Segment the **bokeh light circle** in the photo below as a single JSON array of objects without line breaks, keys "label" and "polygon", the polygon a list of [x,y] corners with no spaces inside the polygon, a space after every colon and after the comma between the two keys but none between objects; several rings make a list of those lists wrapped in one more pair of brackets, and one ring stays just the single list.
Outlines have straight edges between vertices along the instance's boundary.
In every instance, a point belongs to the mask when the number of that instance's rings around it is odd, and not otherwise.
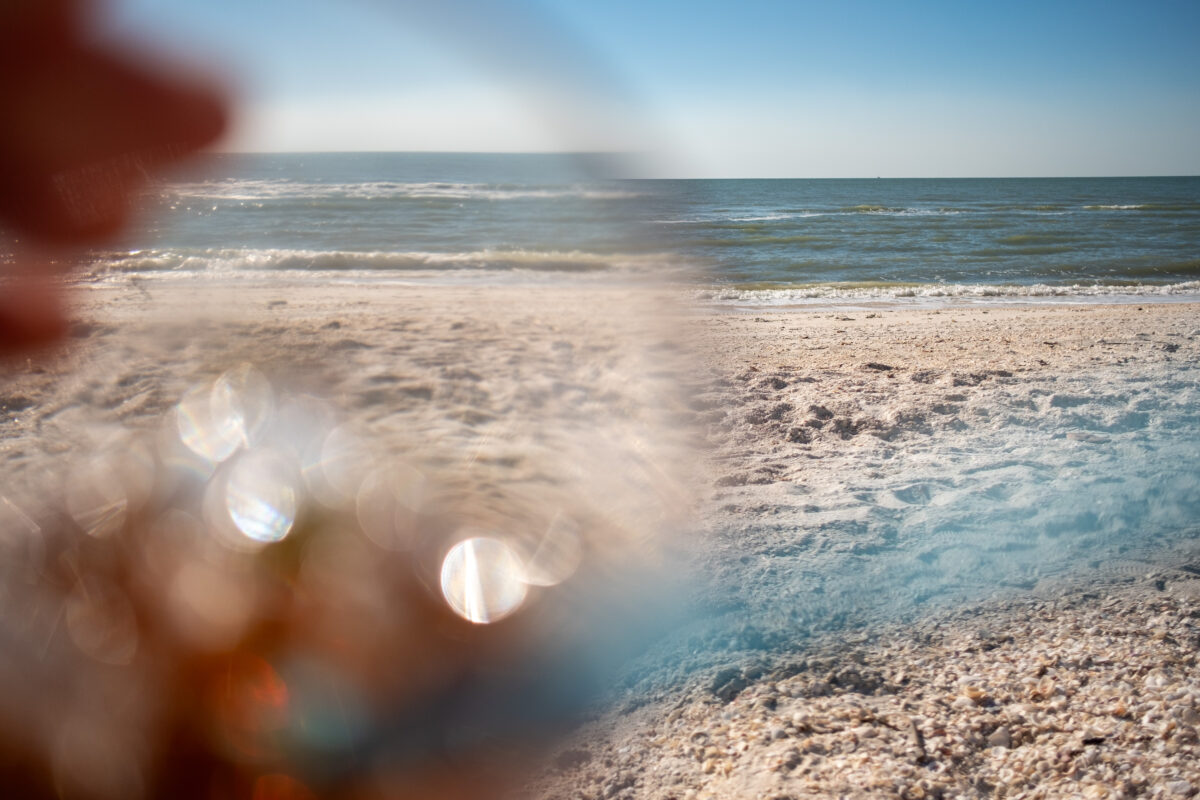
[{"label": "bokeh light circle", "polygon": [[240,418],[227,414],[215,414],[212,386],[200,386],[191,390],[180,400],[175,411],[177,429],[180,439],[188,449],[208,462],[214,464],[227,460],[245,440]]},{"label": "bokeh light circle", "polygon": [[517,610],[524,602],[528,591],[523,563],[514,550],[501,540],[484,536],[478,536],[459,541],[448,553],[443,561],[441,573],[441,588],[445,600],[458,615],[471,622],[481,624],[496,622]]},{"label": "bokeh light circle", "polygon": [[210,402],[213,419],[226,421],[237,433],[243,446],[252,446],[260,442],[270,422],[274,409],[274,394],[269,380],[250,364],[241,364],[223,373],[213,384]]},{"label": "bokeh light circle", "polygon": [[298,508],[297,482],[286,460],[271,450],[256,450],[245,453],[237,460],[229,474],[225,489],[225,505],[231,519],[238,530],[247,537],[257,542],[270,543],[282,540],[292,528]]}]

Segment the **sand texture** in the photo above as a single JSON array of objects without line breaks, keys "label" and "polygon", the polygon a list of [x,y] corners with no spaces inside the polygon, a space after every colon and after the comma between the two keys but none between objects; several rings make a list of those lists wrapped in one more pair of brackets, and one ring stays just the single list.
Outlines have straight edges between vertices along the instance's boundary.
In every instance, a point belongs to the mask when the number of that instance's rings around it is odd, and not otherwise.
[{"label": "sand texture", "polygon": [[82,288],[75,294],[76,320],[68,346],[56,353],[7,364],[0,406],[4,413],[0,466],[7,475],[40,477],[51,457],[64,464],[85,457],[113,436],[157,431],[189,389],[207,384],[236,364],[251,363],[275,385],[279,397],[309,395],[329,405],[334,418],[371,442],[380,456],[417,460],[467,496],[500,495],[507,484],[558,486],[597,471],[623,482],[622,469],[601,467],[606,457],[635,462],[641,452],[668,453],[673,445],[655,448],[675,409],[664,404],[678,382],[671,341],[641,295],[624,292],[529,292],[522,289],[383,287],[245,281],[228,290],[206,283],[140,282]]},{"label": "sand texture", "polygon": [[1124,582],[1089,581],[1087,587],[1056,586],[1048,595],[979,606],[885,630],[863,629],[794,649],[791,663],[714,671],[708,684],[647,707],[606,716],[560,750],[534,791],[544,798],[624,798],[1064,798],[1191,797],[1200,785],[1200,696],[1196,655],[1200,640],[1200,560]]},{"label": "sand texture", "polygon": [[[32,518],[70,496],[75,466],[132,440],[159,442],[181,398],[238,363],[254,362],[280,394],[318,396],[369,445],[375,461],[401,460],[433,475],[472,525],[502,524],[566,512],[588,528],[588,557],[647,566],[678,552],[671,576],[684,576],[683,610],[656,644],[622,672],[616,692],[579,733],[561,743],[527,793],[546,798],[1063,797],[1189,796],[1199,790],[1200,679],[1195,662],[1200,595],[1194,525],[1200,505],[1200,308],[1193,305],[902,308],[765,312],[681,306],[661,293],[631,290],[323,285],[243,281],[234,292],[165,279],[79,287],[73,340],[61,353],[6,364],[0,391],[0,493]],[[58,631],[51,614],[20,633],[40,643]]]},{"label": "sand texture", "polygon": [[716,314],[700,317],[704,374],[692,384],[691,407],[708,434],[710,475],[701,546],[696,547],[696,616],[630,674],[622,712],[609,712],[561,752],[536,791],[546,798],[1045,797],[1192,796],[1200,787],[1196,756],[1200,687],[1195,658],[1200,608],[1200,566],[1195,538],[1198,311],[1194,306],[1005,307]]},{"label": "sand texture", "polygon": [[[511,758],[472,756],[473,737],[521,746],[543,718],[556,725],[573,714],[609,662],[631,647],[629,630],[657,616],[626,575],[661,565],[668,548],[658,533],[688,512],[694,441],[679,416],[680,352],[660,323],[669,305],[634,290],[444,288],[241,281],[234,289],[169,281],[78,287],[72,340],[62,351],[8,363],[0,403],[0,631],[7,644],[0,656],[0,782],[40,780],[36,763],[57,783],[88,787],[78,797],[179,796],[188,774],[158,768],[184,752],[202,751],[214,780],[249,764],[299,770],[320,796],[479,797],[474,780],[495,789]],[[246,675],[250,706],[279,695],[252,682],[263,676],[295,693],[292,707],[356,709],[329,739],[301,711],[291,715],[289,752],[279,752],[277,730],[219,719],[226,688],[196,709],[207,685],[226,687],[229,675]],[[451,767],[411,761],[451,737]],[[523,692],[533,718],[499,713]],[[299,673],[277,679],[262,671],[263,659]],[[482,541],[454,562],[446,554],[463,541]],[[341,682],[332,689],[305,664]],[[425,784],[411,773],[429,767]]]}]

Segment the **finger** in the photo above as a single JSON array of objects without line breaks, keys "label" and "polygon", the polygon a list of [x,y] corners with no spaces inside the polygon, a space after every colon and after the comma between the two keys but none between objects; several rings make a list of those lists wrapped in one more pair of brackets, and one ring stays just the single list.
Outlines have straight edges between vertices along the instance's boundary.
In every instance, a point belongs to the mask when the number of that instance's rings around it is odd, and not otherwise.
[{"label": "finger", "polygon": [[71,40],[48,39],[48,47],[15,75],[10,71],[0,96],[0,176],[5,184],[0,192],[0,214],[20,229],[40,238],[66,244],[87,242],[111,235],[125,222],[136,192],[152,172],[214,141],[225,127],[225,110],[216,92],[179,78],[159,78],[150,64],[139,64]]},{"label": "finger", "polygon": [[27,351],[54,343],[66,335],[67,321],[61,301],[60,290],[45,279],[31,276],[19,276],[0,286],[0,356],[6,356],[18,352]]}]

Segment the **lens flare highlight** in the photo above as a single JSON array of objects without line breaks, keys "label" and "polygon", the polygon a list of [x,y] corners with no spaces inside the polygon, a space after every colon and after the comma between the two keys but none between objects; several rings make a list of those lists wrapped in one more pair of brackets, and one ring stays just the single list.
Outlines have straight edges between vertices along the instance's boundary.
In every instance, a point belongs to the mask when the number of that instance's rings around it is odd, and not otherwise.
[{"label": "lens flare highlight", "polygon": [[213,385],[210,403],[214,419],[225,420],[238,434],[243,446],[250,447],[260,442],[271,420],[274,409],[274,397],[271,385],[267,378],[250,364],[242,364],[223,373]]},{"label": "lens flare highlight", "polygon": [[441,587],[445,600],[458,615],[473,623],[484,624],[495,622],[513,613],[524,603],[527,593],[524,565],[513,549],[498,539],[480,536],[461,541],[452,548],[444,559],[441,572]]},{"label": "lens flare highlight", "polygon": [[272,451],[251,451],[242,456],[234,465],[225,487],[225,505],[230,518],[241,533],[254,541],[264,543],[278,542],[287,536],[294,523],[298,505],[297,487],[286,461]]}]

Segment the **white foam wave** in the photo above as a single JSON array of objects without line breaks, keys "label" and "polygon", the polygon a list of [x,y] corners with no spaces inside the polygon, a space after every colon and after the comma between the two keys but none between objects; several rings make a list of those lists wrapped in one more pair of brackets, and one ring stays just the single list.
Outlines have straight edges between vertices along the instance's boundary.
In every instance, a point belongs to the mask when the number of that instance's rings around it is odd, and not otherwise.
[{"label": "white foam wave", "polygon": [[755,216],[727,217],[728,221],[736,222],[772,221],[792,218],[801,215],[785,213],[768,214]]},{"label": "white foam wave", "polygon": [[1137,210],[1151,208],[1151,206],[1144,204],[1102,204],[1098,205],[1091,205],[1083,206],[1087,210]]},{"label": "white foam wave", "polygon": [[580,251],[487,250],[463,252],[386,251],[324,251],[293,249],[207,249],[196,251],[149,250],[110,255],[95,262],[92,269],[94,273],[184,273],[223,274],[286,271],[317,272],[383,272],[522,271],[576,273],[628,272],[650,274],[678,264],[677,260],[660,254],[605,254]]},{"label": "white foam wave", "polygon": [[318,183],[273,179],[259,180],[225,180],[170,184],[159,188],[165,197],[183,200],[257,201],[286,199],[307,200],[334,200],[343,199],[366,200],[411,199],[485,200],[496,201],[530,199],[565,199],[612,200],[633,199],[643,195],[625,189],[583,185],[543,186],[523,186],[465,183],[371,181],[350,183]]},{"label": "white foam wave", "polygon": [[962,214],[963,210],[940,208],[867,208],[859,210],[847,210],[840,213],[853,214],[862,214],[874,216],[893,216],[898,217],[921,216],[952,216]]},{"label": "white foam wave", "polygon": [[1011,300],[1016,301],[1045,299],[1112,300],[1126,297],[1151,300],[1157,298],[1187,298],[1200,296],[1200,281],[1188,281],[1166,285],[1081,285],[1059,286],[1040,284],[1024,286],[1007,285],[934,284],[867,286],[828,284],[766,289],[744,289],[728,287],[711,287],[695,291],[696,299],[709,302],[755,305],[801,305],[817,302],[840,301],[947,300]]},{"label": "white foam wave", "polygon": [[692,224],[696,225],[715,224],[768,222],[795,219],[803,219],[839,215],[898,216],[952,216],[964,213],[962,209],[938,208],[890,208],[874,206],[858,206],[824,211],[812,210],[732,216],[719,213],[704,214],[675,218],[663,218],[651,220],[653,224],[667,225],[682,224]]},{"label": "white foam wave", "polygon": [[719,213],[705,214],[673,218],[661,218],[648,221],[653,224],[666,225],[695,225],[736,223],[808,218],[827,216],[830,212],[805,211],[803,212],[785,212],[753,216],[738,216],[732,217]]}]

